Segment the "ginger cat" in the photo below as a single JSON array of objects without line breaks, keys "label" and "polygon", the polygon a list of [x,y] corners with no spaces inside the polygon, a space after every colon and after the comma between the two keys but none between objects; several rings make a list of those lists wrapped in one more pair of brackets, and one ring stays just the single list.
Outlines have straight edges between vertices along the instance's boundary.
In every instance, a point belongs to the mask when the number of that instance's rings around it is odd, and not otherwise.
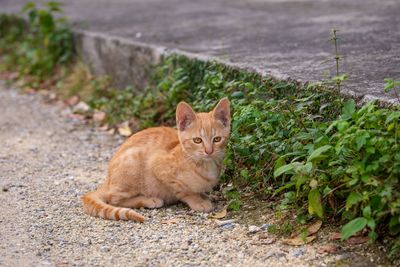
[{"label": "ginger cat", "polygon": [[125,141],[110,161],[106,181],[95,191],[82,196],[84,210],[87,214],[107,219],[120,220],[131,220],[142,222],[146,219],[130,208],[157,208],[180,201],[186,203],[191,209],[201,212],[210,212],[214,206],[204,193],[210,191],[216,184],[221,171],[224,155],[224,151],[230,135],[230,101],[224,97],[210,113],[195,113],[191,107],[185,102],[180,102],[177,107],[176,112],[177,129],[162,127],[151,128],[138,132]]}]

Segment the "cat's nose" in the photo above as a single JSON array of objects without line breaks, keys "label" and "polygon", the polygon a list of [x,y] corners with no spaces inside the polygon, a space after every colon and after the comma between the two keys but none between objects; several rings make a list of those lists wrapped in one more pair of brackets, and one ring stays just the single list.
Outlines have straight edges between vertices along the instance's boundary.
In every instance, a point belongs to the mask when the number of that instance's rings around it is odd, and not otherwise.
[{"label": "cat's nose", "polygon": [[211,155],[213,152],[213,148],[211,147],[212,148],[207,148],[206,146],[205,151],[205,152],[207,155]]}]

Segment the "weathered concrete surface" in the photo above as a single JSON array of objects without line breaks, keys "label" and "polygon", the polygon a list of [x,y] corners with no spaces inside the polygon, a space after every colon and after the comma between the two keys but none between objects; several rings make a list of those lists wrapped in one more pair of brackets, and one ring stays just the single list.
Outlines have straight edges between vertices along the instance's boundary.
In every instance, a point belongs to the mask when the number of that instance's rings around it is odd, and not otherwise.
[{"label": "weathered concrete surface", "polygon": [[113,84],[118,88],[123,88],[131,84],[137,88],[145,88],[148,83],[151,76],[151,68],[160,61],[162,55],[166,53],[165,49],[147,44],[141,44],[125,38],[113,37],[107,35],[85,31],[76,31],[74,35],[74,40],[75,46],[79,55],[83,60],[87,64],[91,67],[91,71],[98,75],[107,75],[113,78]]},{"label": "weathered concrete surface", "polygon": [[[400,4],[399,0],[217,0],[189,1],[185,0],[65,0],[65,11],[77,28],[124,38],[133,41],[214,57],[243,67],[252,69],[266,75],[272,75],[279,78],[290,78],[303,81],[324,79],[328,71],[330,76],[334,75],[333,45],[328,41],[331,27],[339,28],[340,42],[340,51],[343,56],[341,71],[349,75],[349,79],[345,86],[346,92],[367,97],[394,98],[383,93],[383,79],[387,77],[400,79]],[[22,0],[0,0],[1,6],[0,11],[15,11],[20,8]],[[127,75],[135,73],[127,71]]]}]

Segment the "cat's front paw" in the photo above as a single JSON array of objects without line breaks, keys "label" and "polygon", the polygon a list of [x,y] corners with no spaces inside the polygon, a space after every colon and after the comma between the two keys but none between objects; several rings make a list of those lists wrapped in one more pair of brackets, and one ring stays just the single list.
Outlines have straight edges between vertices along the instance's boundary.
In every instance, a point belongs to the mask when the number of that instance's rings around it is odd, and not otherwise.
[{"label": "cat's front paw", "polygon": [[199,212],[203,212],[207,213],[212,211],[214,208],[213,204],[208,200],[204,200],[200,202],[190,203],[189,205],[191,209]]},{"label": "cat's front paw", "polygon": [[156,198],[151,198],[147,199],[145,203],[145,207],[150,208],[148,209],[153,209],[162,207],[164,205],[164,201],[162,199]]}]

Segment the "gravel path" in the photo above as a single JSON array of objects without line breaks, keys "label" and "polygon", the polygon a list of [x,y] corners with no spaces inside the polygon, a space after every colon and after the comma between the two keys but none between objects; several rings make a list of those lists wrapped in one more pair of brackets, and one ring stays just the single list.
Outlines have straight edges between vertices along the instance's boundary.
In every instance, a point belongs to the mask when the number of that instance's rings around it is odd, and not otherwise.
[{"label": "gravel path", "polygon": [[0,208],[0,266],[253,266],[327,266],[331,265],[374,266],[367,254],[342,253],[336,254],[318,254],[318,244],[299,247],[286,246],[276,242],[268,244],[272,237],[262,231],[250,234],[248,226],[236,224],[221,227],[204,215],[191,212],[183,204],[157,210],[141,210],[149,220],[143,224],[131,222],[109,221],[87,216],[82,212],[80,198],[82,194],[95,188],[104,177],[108,160],[122,139],[87,126],[68,115],[68,111],[61,105],[48,104],[38,95],[22,95],[0,84]]}]

